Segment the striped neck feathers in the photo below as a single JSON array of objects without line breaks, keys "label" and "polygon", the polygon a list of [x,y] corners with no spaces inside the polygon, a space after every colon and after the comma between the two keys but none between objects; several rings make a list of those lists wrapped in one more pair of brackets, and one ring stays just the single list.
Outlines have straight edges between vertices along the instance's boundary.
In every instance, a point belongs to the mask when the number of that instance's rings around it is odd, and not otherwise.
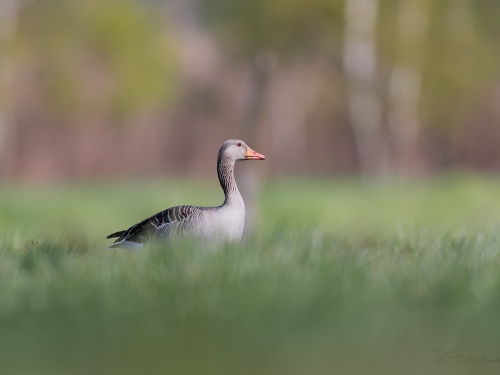
[{"label": "striped neck feathers", "polygon": [[225,195],[225,202],[229,195],[233,193],[239,193],[234,176],[234,167],[235,161],[230,159],[224,155],[221,149],[218,156],[217,166],[217,170],[219,181],[223,190]]}]

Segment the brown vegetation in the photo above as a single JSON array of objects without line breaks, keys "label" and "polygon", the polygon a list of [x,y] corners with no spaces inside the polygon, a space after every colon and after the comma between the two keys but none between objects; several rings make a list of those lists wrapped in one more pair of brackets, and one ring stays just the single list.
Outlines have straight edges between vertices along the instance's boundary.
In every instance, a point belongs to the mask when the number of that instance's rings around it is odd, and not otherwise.
[{"label": "brown vegetation", "polygon": [[0,19],[1,76],[0,117],[0,146],[3,181],[51,182],[63,180],[189,174],[214,174],[216,149],[228,138],[244,138],[250,145],[268,156],[267,169],[271,174],[354,174],[415,176],[450,169],[467,168],[492,172],[500,169],[500,113],[498,109],[500,77],[497,28],[494,15],[500,15],[500,7],[483,1],[369,0],[264,1],[231,3],[218,0],[203,1],[139,2],[131,0],[91,1],[78,4],[64,0],[36,1],[7,0],[1,3],[9,9]]}]

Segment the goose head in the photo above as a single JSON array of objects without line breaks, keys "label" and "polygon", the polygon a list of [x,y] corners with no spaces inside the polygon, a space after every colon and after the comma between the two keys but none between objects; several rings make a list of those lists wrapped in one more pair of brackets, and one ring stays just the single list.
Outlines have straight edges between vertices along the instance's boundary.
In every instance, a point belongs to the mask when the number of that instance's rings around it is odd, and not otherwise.
[{"label": "goose head", "polygon": [[237,162],[247,160],[265,160],[265,155],[260,154],[253,150],[244,142],[240,140],[227,140],[222,146],[219,152],[220,156],[230,159],[232,161]]}]

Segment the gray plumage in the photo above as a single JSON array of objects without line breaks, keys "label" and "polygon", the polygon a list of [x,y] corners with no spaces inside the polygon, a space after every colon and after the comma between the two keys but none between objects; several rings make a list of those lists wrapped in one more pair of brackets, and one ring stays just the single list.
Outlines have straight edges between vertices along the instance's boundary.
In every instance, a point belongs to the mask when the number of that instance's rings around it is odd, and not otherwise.
[{"label": "gray plumage", "polygon": [[135,249],[152,240],[162,242],[173,236],[182,235],[188,235],[204,239],[226,241],[239,241],[243,233],[245,214],[245,207],[234,177],[234,166],[235,162],[246,160],[265,160],[264,156],[257,153],[247,146],[242,140],[228,140],[220,148],[217,160],[217,171],[219,180],[225,196],[223,205],[215,207],[204,207],[183,205],[169,208],[154,215],[134,225],[128,229],[111,234],[107,238],[117,238],[109,248],[120,248]]}]

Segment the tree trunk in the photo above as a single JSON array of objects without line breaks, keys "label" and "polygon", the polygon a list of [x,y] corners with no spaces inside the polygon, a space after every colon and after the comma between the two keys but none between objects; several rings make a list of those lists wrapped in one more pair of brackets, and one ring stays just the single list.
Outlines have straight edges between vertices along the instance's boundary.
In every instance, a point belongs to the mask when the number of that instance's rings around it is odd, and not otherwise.
[{"label": "tree trunk", "polygon": [[418,163],[421,156],[418,149],[418,144],[420,128],[420,123],[418,113],[418,104],[421,96],[422,78],[422,67],[424,55],[424,46],[429,17],[430,5],[427,0],[400,0],[397,23],[397,31],[398,39],[397,43],[398,53],[397,61],[392,71],[389,82],[389,88],[388,125],[395,154],[396,168],[401,175],[407,175],[418,168]]},{"label": "tree trunk", "polygon": [[6,165],[5,161],[6,155],[7,138],[12,131],[13,121],[13,110],[11,102],[13,73],[14,67],[11,56],[9,52],[9,45],[12,41],[16,30],[18,9],[19,5],[18,0],[0,0],[0,177],[4,177]]},{"label": "tree trunk", "polygon": [[303,77],[303,71],[307,68],[293,66],[280,69],[280,71],[273,75],[270,99],[270,116],[272,135],[271,135],[273,155],[273,165],[282,172],[294,172],[306,169],[305,118],[307,95],[312,95],[306,86]]},{"label": "tree trunk", "polygon": [[376,33],[379,5],[378,0],[346,0],[345,20],[344,69],[346,77],[348,96],[348,107],[350,123],[355,139],[361,171],[365,174],[378,176],[386,174],[390,171],[389,144],[384,130],[382,114],[382,100],[376,89],[377,65],[376,42]]},{"label": "tree trunk", "polygon": [[[259,152],[260,131],[266,93],[268,89],[271,58],[266,52],[260,52],[254,57],[251,67],[251,80],[249,93],[240,132],[242,139],[252,148]],[[247,236],[256,230],[256,222],[258,215],[257,209],[258,205],[258,193],[260,186],[262,165],[256,165],[259,163],[247,163],[241,170],[239,187],[245,202],[246,214],[244,235]]]}]

